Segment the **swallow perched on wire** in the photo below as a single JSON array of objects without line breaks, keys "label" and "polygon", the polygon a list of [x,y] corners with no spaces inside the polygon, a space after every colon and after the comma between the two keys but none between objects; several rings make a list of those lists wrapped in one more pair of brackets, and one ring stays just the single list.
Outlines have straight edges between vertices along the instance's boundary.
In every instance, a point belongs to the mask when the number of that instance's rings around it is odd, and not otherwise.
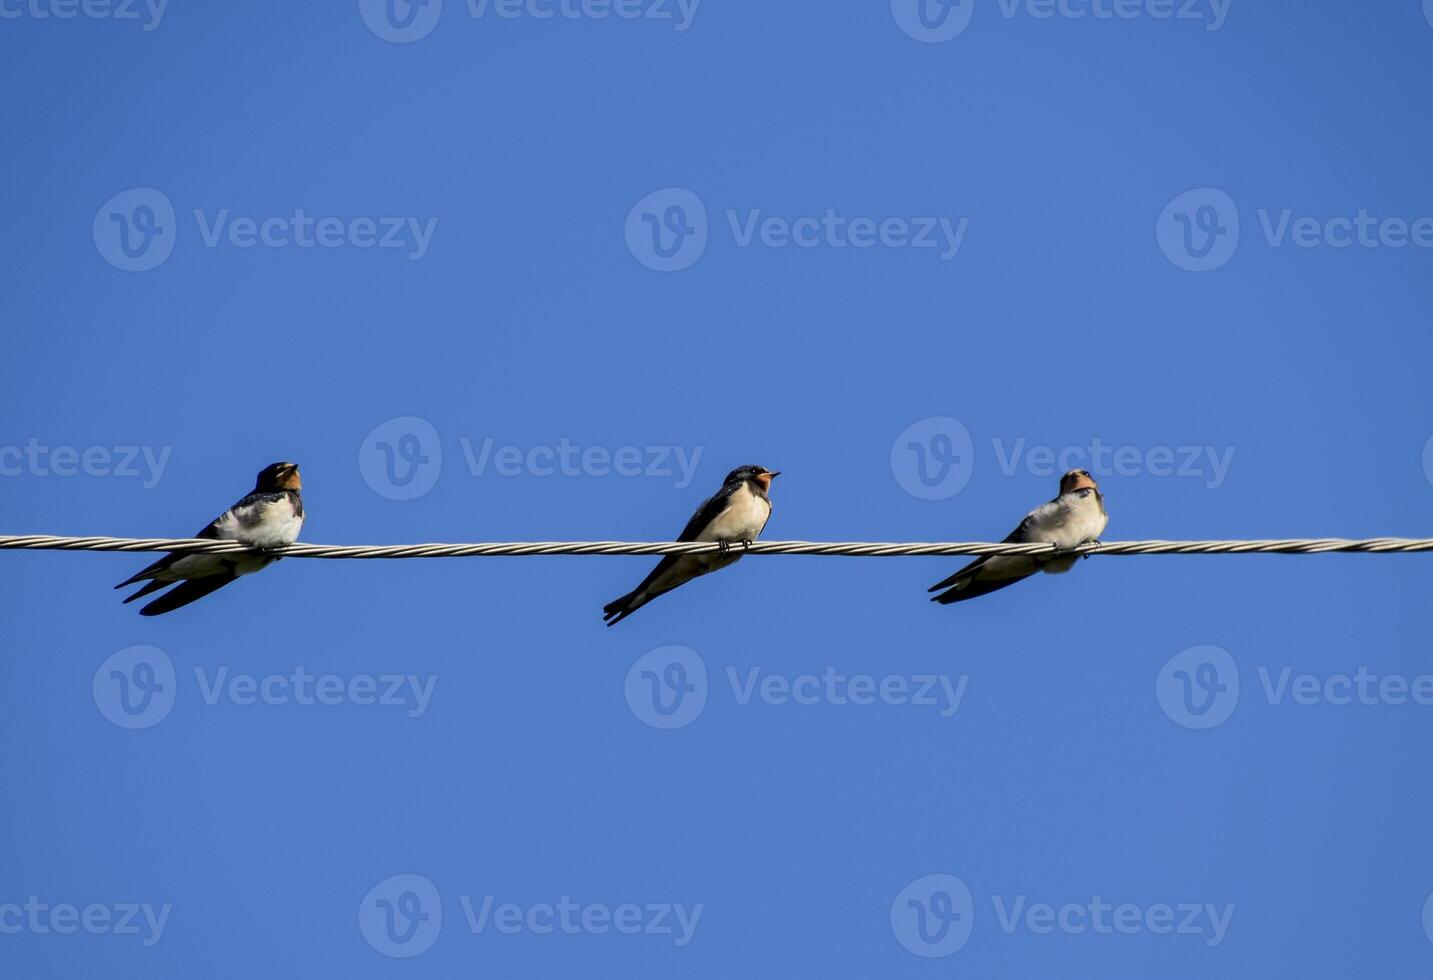
[{"label": "swallow perched on wire", "polygon": [[[305,518],[298,467],[290,462],[277,462],[263,469],[257,476],[255,488],[198,533],[195,538],[236,541],[262,552],[295,543]],[[120,589],[146,579],[151,581],[124,600],[125,604],[176,583],[182,583],[143,607],[140,615],[153,616],[172,611],[216,591],[243,575],[253,573],[280,559],[280,556],[267,555],[170,553],[115,587]]]},{"label": "swallow perched on wire", "polygon": [[[726,546],[749,543],[758,537],[771,515],[772,505],[769,496],[772,479],[781,474],[753,465],[746,465],[731,471],[718,492],[700,506],[677,538],[678,542],[720,542]],[[653,599],[695,578],[731,564],[741,557],[741,551],[724,550],[716,553],[664,556],[649,575],[631,592],[604,606],[604,619],[611,627]]]},{"label": "swallow perched on wire", "polygon": [[[1087,471],[1075,468],[1062,476],[1057,497],[1031,511],[1014,531],[1004,539],[1004,543],[1052,543],[1061,549],[1071,549],[1083,544],[1097,541],[1108,523],[1108,515],[1097,483]],[[980,557],[927,590],[942,593],[931,598],[935,602],[949,604],[988,594],[1013,584],[1038,572],[1063,573],[1072,568],[1077,556],[1041,557],[1012,555]]]}]

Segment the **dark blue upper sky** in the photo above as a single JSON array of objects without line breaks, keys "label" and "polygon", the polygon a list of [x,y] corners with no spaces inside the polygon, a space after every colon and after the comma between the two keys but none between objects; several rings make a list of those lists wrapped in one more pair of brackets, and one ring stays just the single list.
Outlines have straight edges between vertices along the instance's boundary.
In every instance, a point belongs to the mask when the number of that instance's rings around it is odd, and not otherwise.
[{"label": "dark blue upper sky", "polygon": [[[1425,535],[1433,499],[1428,314],[1433,268],[1433,17],[1415,0],[1363,5],[1267,0],[906,0],[817,4],[548,0],[199,5],[0,0],[6,372],[0,392],[0,532],[190,535],[282,458],[302,465],[310,542],[668,539],[735,465],[778,468],[767,539],[998,540],[1075,465],[1096,472],[1112,514],[1106,539]],[[112,590],[145,556],[4,553],[6,644],[0,663],[0,973],[9,976],[951,976],[1420,976],[1433,964],[1433,865],[1426,772],[1433,712],[1426,557],[1101,557],[952,608],[925,599],[958,560],[751,557],[603,629],[601,605],[633,587],[653,561],[628,557],[285,563],[169,616],[144,620]]]}]

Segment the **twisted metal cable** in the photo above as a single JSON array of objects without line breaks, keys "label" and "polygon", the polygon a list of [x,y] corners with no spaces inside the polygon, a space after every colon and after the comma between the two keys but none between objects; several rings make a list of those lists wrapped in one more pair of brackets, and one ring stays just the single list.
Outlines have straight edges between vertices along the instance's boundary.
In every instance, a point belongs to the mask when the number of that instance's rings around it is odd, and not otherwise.
[{"label": "twisted metal cable", "polygon": [[[1364,539],[1287,539],[1176,541],[1152,540],[1097,543],[1062,551],[1053,545],[973,542],[839,542],[761,541],[730,546],[730,550],[757,555],[772,554],[865,557],[1029,555],[1033,556],[1072,555],[1228,554],[1411,553],[1433,551],[1433,539],[1385,538]],[[728,550],[719,543],[597,541],[593,542],[523,542],[455,544],[349,545],[296,544],[265,553],[285,557],[335,559],[384,559],[574,555],[639,555],[702,554]],[[0,550],[34,550],[232,554],[251,551],[236,541],[196,539],[77,537],[43,535],[0,535]]]}]

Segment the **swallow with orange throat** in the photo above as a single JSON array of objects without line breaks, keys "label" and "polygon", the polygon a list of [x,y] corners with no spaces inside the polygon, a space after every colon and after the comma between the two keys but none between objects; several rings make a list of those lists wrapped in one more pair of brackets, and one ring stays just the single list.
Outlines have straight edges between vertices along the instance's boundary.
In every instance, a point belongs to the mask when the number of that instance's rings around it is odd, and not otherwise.
[{"label": "swallow with orange throat", "polygon": [[[276,462],[259,471],[254,489],[196,534],[195,538],[236,541],[261,553],[295,543],[305,518],[298,465],[288,462]],[[140,608],[141,615],[154,616],[173,611],[222,588],[242,576],[256,572],[279,560],[281,556],[265,554],[190,554],[170,553],[116,586],[120,589],[148,579],[141,588],[124,600],[125,604],[173,585],[171,590]]]},{"label": "swallow with orange throat", "polygon": [[760,466],[748,465],[730,471],[719,491],[700,506],[677,538],[678,542],[718,542],[726,546],[722,552],[664,556],[649,575],[631,592],[604,606],[604,619],[611,627],[653,599],[697,577],[728,566],[738,560],[743,552],[730,546],[748,544],[757,539],[773,511],[769,493],[773,479],[780,474]]},{"label": "swallow with orange throat", "polygon": [[[1051,543],[1063,550],[1098,541],[1108,522],[1104,499],[1094,478],[1084,469],[1074,469],[1061,476],[1058,496],[1029,512],[1017,528],[1004,539],[1004,543]],[[1069,571],[1078,556],[1010,556],[982,556],[928,590],[937,593],[931,600],[943,604],[951,604],[995,592],[1041,571],[1054,574]]]}]

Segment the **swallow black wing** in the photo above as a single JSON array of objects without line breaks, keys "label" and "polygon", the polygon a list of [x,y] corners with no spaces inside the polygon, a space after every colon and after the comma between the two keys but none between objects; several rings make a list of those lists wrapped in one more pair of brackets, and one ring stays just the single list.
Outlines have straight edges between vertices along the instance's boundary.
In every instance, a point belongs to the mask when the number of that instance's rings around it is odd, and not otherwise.
[{"label": "swallow black wing", "polygon": [[[679,542],[693,542],[720,514],[727,504],[729,493],[724,489],[702,503],[676,539]],[[665,555],[644,580],[632,591],[639,593],[675,564],[682,555]]]},{"label": "swallow black wing", "polygon": [[731,492],[724,488],[704,502],[694,514],[676,540],[680,542],[688,542],[695,541],[700,533],[718,517],[727,505]]},{"label": "swallow black wing", "polygon": [[197,579],[186,580],[155,600],[140,609],[140,614],[144,616],[155,616],[170,612],[204,597],[236,580],[237,576],[233,569],[224,572]]},{"label": "swallow black wing", "polygon": [[[662,592],[647,594],[648,587],[673,568],[683,556],[677,555],[665,555],[638,586],[627,594],[604,606],[604,616],[610,627]],[[677,538],[677,542],[693,542],[718,517],[727,505],[731,490],[724,488],[704,502],[693,515]]]},{"label": "swallow black wing", "polygon": [[[241,523],[247,524],[253,521],[246,520],[245,512],[251,510],[255,504],[263,502],[274,502],[284,498],[289,491],[256,491],[247,494],[193,536],[198,539],[215,540],[220,539],[219,526],[228,515],[236,515]],[[114,588],[119,589],[151,577],[156,573],[163,570],[185,555],[177,553],[168,553]],[[296,516],[303,517],[302,498],[295,494],[294,507]],[[128,602],[145,594],[142,590],[124,601]]]},{"label": "swallow black wing", "polygon": [[[124,581],[114,587],[117,589],[123,588],[145,579],[151,578],[154,574],[165,569],[185,555],[178,553],[168,553],[162,557]],[[224,515],[222,514],[193,536],[197,539],[219,539],[218,526]],[[128,602],[146,593],[142,590],[124,601]]]},{"label": "swallow black wing", "polygon": [[[945,579],[929,588],[927,592],[938,592],[946,588],[951,590],[931,599],[941,604],[948,604],[988,594],[1018,582],[1034,573],[969,584],[961,588],[952,588],[959,582],[975,575],[994,558],[1000,556],[986,555],[977,558]],[[1002,543],[1023,543],[1034,520],[1034,513],[1026,516],[1017,528],[1004,538]]]}]

